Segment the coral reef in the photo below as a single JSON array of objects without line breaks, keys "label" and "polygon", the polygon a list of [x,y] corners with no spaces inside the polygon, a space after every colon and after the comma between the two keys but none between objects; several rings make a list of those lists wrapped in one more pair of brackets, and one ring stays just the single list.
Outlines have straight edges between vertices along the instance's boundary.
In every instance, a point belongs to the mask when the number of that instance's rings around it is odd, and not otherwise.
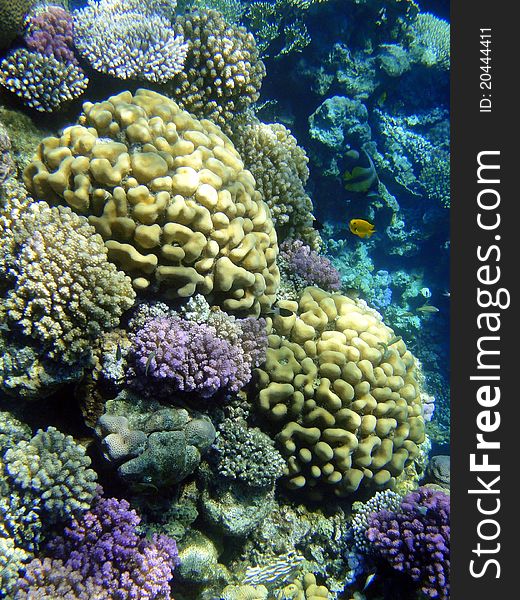
[{"label": "coral reef", "polygon": [[104,332],[116,326],[122,313],[132,305],[135,295],[128,278],[107,261],[107,253],[102,240],[83,217],[78,216],[66,207],[49,207],[45,202],[31,203],[19,214],[7,210],[0,220],[3,241],[0,262],[10,287],[2,303],[7,323],[15,330],[36,341],[50,359],[70,365],[88,360],[91,342]]},{"label": "coral reef", "polygon": [[175,10],[175,2],[162,2],[158,0],[134,0],[122,2],[118,0],[89,0],[87,7],[74,11],[74,44],[81,55],[96,70],[113,76],[120,79],[143,79],[155,82],[163,82],[169,80],[182,70],[188,48],[182,36],[176,35],[170,22]]},{"label": "coral reef", "polygon": [[400,338],[395,338],[392,330],[383,324],[378,314],[341,295],[332,295],[318,288],[307,288],[297,302],[283,301],[277,304],[292,314],[274,316],[265,366],[258,370],[258,408],[271,423],[280,447],[288,463],[286,473],[288,487],[302,490],[310,497],[320,497],[329,490],[340,496],[345,496],[358,489],[361,483],[382,486],[390,484],[419,453],[418,445],[425,439],[420,392],[417,380],[415,359]]},{"label": "coral reef", "polygon": [[229,139],[210,121],[198,121],[183,111],[171,100],[154,92],[141,89],[134,94],[124,92],[98,104],[85,103],[82,124],[66,128],[61,137],[46,138],[39,147],[36,159],[25,171],[25,183],[36,196],[56,202],[66,202],[76,210],[90,215],[89,220],[106,241],[110,258],[131,275],[135,289],[143,290],[152,285],[165,297],[188,297],[199,291],[226,310],[257,315],[273,303],[279,280],[276,234],[267,208],[254,188],[254,180],[243,164]]},{"label": "coral reef", "polygon": [[56,594],[68,593],[78,600],[90,600],[94,598],[128,600],[135,598],[150,600],[170,600],[170,583],[174,568],[178,563],[178,555],[175,541],[165,536],[153,536],[151,540],[140,537],[135,530],[141,521],[136,512],[130,508],[125,500],[99,498],[90,510],[72,522],[64,531],[63,536],[55,538],[48,543],[47,550],[51,557],[33,560],[27,567],[23,576],[18,582],[17,600],[52,597]]},{"label": "coral reef", "polygon": [[215,438],[215,430],[210,420],[206,417],[190,415],[186,410],[167,407],[153,401],[146,401],[131,392],[124,391],[116,399],[108,400],[105,406],[106,412],[99,419],[95,429],[104,457],[113,467],[117,468],[117,473],[126,484],[135,489],[156,489],[165,488],[181,481],[195,471],[201,459],[201,455],[208,450]]},{"label": "coral reef", "polygon": [[0,85],[20,97],[25,105],[41,112],[52,112],[57,110],[66,102],[81,96],[87,87],[88,79],[81,68],[71,63],[64,63],[52,57],[21,48],[13,51],[0,63]]},{"label": "coral reef", "polygon": [[415,582],[426,596],[446,600],[450,597],[450,554],[450,510],[449,495],[423,487],[405,497],[397,511],[383,510],[371,515],[366,535],[378,554],[386,560],[395,570],[403,573]]},{"label": "coral reef", "polygon": [[312,201],[304,188],[309,176],[308,159],[304,149],[298,145],[297,140],[285,126],[277,123],[268,125],[256,120],[249,120],[245,123],[239,124],[232,136],[246,167],[253,175],[263,199],[269,207],[280,241],[289,237],[302,239],[316,250],[320,243],[318,232],[313,227]]},{"label": "coral reef", "polygon": [[259,56],[254,37],[243,27],[228,24],[220,13],[214,10],[199,10],[177,17],[174,26],[177,35],[182,35],[188,43],[188,51],[183,70],[164,86],[165,92],[176,100],[182,108],[200,118],[210,119],[228,133],[231,119],[258,100],[260,87],[265,74],[265,67]]}]

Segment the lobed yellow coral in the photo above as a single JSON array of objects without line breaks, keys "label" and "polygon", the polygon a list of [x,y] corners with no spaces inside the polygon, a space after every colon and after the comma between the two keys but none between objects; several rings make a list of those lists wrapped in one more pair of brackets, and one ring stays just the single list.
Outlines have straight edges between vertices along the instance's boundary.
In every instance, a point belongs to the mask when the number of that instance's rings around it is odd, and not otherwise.
[{"label": "lobed yellow coral", "polygon": [[126,91],[97,104],[85,103],[81,124],[66,128],[61,136],[45,138],[39,146],[35,160],[25,169],[24,182],[36,196],[54,202],[65,202],[76,211],[88,215],[90,222],[105,241],[109,258],[130,275],[136,290],[150,289],[167,298],[188,297],[200,292],[227,311],[258,315],[273,304],[279,283],[277,236],[268,209],[232,143],[213,122],[195,119],[170,99],[153,91],[141,89],[134,94]]},{"label": "lobed yellow coral", "polygon": [[423,412],[414,358],[400,338],[395,338],[393,331],[383,324],[378,314],[349,298],[338,294],[330,294],[318,288],[306,288],[297,302],[281,301],[278,306],[291,312],[289,316],[274,316],[265,366],[257,371],[259,409],[269,418],[277,432],[277,440],[287,460],[286,474],[288,486],[293,489],[305,488],[311,498],[321,498],[327,487],[339,496],[344,496],[356,491],[362,482],[380,487],[392,485],[405,468],[419,453],[418,445],[425,440]]}]

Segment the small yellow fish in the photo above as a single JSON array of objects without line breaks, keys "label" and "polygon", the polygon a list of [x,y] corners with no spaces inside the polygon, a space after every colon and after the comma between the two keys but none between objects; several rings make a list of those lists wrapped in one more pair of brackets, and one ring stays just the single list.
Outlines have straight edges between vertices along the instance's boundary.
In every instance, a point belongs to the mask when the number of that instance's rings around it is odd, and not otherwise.
[{"label": "small yellow fish", "polygon": [[352,219],[349,224],[349,228],[352,233],[362,238],[370,238],[375,231],[375,226],[367,221],[362,219]]}]

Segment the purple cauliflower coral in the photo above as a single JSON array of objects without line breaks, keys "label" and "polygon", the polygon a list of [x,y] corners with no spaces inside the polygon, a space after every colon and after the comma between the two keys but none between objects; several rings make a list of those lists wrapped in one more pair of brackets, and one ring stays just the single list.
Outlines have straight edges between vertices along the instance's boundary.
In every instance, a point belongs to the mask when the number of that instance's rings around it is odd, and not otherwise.
[{"label": "purple cauliflower coral", "polygon": [[280,247],[280,261],[285,264],[288,271],[287,275],[293,280],[297,278],[302,287],[315,285],[329,291],[334,291],[340,289],[340,276],[338,272],[327,257],[319,254],[306,245],[300,240],[285,240]]},{"label": "purple cauliflower coral", "polygon": [[73,51],[73,22],[72,17],[68,11],[58,6],[46,6],[36,10],[36,11],[28,17],[25,39],[25,43],[30,50],[37,52],[46,56],[50,56],[63,63],[71,63],[77,66],[78,62]]},{"label": "purple cauliflower coral", "polygon": [[164,535],[155,535],[149,540],[139,535],[136,529],[141,519],[125,500],[99,498],[90,511],[74,519],[63,535],[50,541],[47,548],[50,557],[43,559],[34,559],[26,568],[24,576],[20,579],[16,600],[54,597],[73,598],[77,600],[167,600],[171,599],[169,583],[179,559],[175,541]]},{"label": "purple cauliflower coral", "polygon": [[143,376],[149,382],[157,384],[157,391],[167,394],[174,392],[195,392],[204,398],[210,397],[220,390],[235,392],[241,389],[251,378],[251,365],[249,361],[245,361],[242,347],[238,344],[233,345],[227,340],[217,336],[215,328],[209,325],[185,321],[174,317],[161,317],[148,320],[135,334],[129,358],[134,370],[138,387],[144,383]]},{"label": "purple cauliflower coral", "polygon": [[423,487],[404,497],[397,512],[384,509],[371,515],[366,535],[369,541],[373,543],[376,551],[383,558],[396,570],[409,575],[427,597],[448,600],[450,593],[450,500],[448,494]]}]

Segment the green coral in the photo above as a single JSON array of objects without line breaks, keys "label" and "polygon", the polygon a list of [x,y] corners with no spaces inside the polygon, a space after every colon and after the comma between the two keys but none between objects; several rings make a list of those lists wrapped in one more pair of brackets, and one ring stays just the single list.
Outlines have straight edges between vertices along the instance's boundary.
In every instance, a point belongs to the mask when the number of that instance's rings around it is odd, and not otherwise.
[{"label": "green coral", "polygon": [[8,47],[11,43],[21,32],[23,28],[24,19],[36,2],[36,0],[0,0],[0,49]]},{"label": "green coral", "polygon": [[414,58],[419,62],[427,66],[434,66],[441,69],[447,70],[450,66],[450,23],[430,13],[419,13],[410,26],[410,32],[413,36],[413,40],[410,44],[410,50]]},{"label": "green coral", "polygon": [[279,57],[294,52],[300,52],[310,43],[311,39],[304,20],[306,11],[312,6],[328,0],[275,0],[274,4],[266,1],[251,2],[246,9],[244,17],[247,24],[255,33],[260,50],[264,56],[272,55]]}]

